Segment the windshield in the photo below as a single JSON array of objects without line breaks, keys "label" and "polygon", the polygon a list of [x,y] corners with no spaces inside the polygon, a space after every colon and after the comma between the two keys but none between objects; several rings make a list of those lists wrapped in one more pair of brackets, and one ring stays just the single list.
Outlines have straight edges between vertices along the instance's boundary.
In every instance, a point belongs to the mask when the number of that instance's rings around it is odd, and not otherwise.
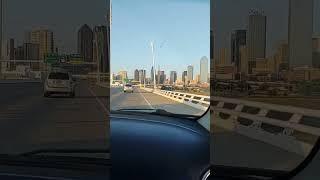
[{"label": "windshield", "polygon": [[[188,117],[184,115],[202,116],[208,110],[210,101],[209,62],[209,48],[210,44],[209,33],[209,0],[189,3],[174,1],[144,1],[140,0],[132,2],[128,0],[113,2],[113,20],[114,20],[112,37],[111,74],[112,72],[111,93],[111,110],[115,111],[119,110],[130,109],[130,112],[136,111],[142,113],[150,113],[153,109],[152,113],[162,116],[177,114]],[[132,84],[132,90],[127,89],[126,83]],[[190,22],[197,22],[197,25],[190,27]],[[127,8],[134,8],[136,11],[127,11]],[[146,17],[146,14],[152,14],[152,17]],[[123,88],[117,84],[125,84]],[[209,117],[205,120],[209,123]],[[138,26],[135,22],[139,20]],[[167,12],[164,16],[163,12]]]},{"label": "windshield", "polygon": [[[232,167],[240,172],[250,169],[256,169],[248,172],[265,172],[269,170],[290,172],[300,165],[307,157],[315,146],[319,138],[320,132],[320,86],[319,45],[320,39],[317,35],[320,29],[313,32],[313,9],[319,14],[319,9],[313,7],[312,0],[301,4],[297,1],[279,1],[275,0],[263,1],[244,0],[240,3],[230,0],[215,0],[211,5],[211,58],[215,63],[211,65],[212,74],[211,79],[211,164],[217,167]],[[225,168],[231,171],[232,168]],[[314,17],[319,20],[319,16]]]},{"label": "windshield", "polygon": [[65,80],[69,80],[69,76],[68,73],[50,73],[49,77],[47,78],[50,79]]},{"label": "windshield", "polygon": [[[110,45],[110,25],[106,20],[106,16],[110,16],[110,7],[109,0],[84,1],[80,3],[76,0],[62,1],[64,0],[48,1],[31,0],[27,1],[11,0],[2,2],[0,10],[3,15],[2,19],[6,19],[1,28],[5,33],[0,38],[1,45],[0,76],[0,143],[0,154],[18,155],[28,152],[53,149],[68,150],[67,156],[79,157],[78,149],[86,149],[90,153],[82,153],[81,157],[97,156],[91,149],[109,149],[109,88],[103,85],[110,83],[109,69],[110,65],[109,49]],[[76,7],[74,11],[70,14],[70,7]],[[65,153],[57,153],[57,157]]]}]

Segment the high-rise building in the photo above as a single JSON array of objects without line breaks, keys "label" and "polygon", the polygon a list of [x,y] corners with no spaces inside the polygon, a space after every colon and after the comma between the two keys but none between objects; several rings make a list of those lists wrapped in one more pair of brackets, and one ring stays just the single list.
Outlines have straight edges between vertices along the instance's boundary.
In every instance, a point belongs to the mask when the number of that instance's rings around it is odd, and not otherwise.
[{"label": "high-rise building", "polygon": [[45,59],[46,56],[51,53],[54,53],[54,39],[53,32],[47,29],[35,29],[37,30],[32,30],[29,35],[30,37],[30,42],[27,43],[38,44],[39,44],[39,57],[41,60]]},{"label": "high-rise building", "polygon": [[185,85],[186,82],[187,76],[187,71],[183,71],[182,76],[182,81]]},{"label": "high-rise building", "polygon": [[207,66],[209,66],[208,62],[208,58],[206,57],[202,57],[200,61],[200,77],[199,81],[202,83],[206,83],[208,79],[208,71],[209,67]]},{"label": "high-rise building", "polygon": [[235,67],[237,72],[240,71],[240,47],[246,45],[246,30],[237,30],[233,32],[231,36],[231,63],[234,63]]},{"label": "high-rise building", "polygon": [[170,74],[170,82],[169,80],[170,84],[174,84],[176,82],[177,78],[177,72],[175,71],[171,71]]},{"label": "high-rise building", "polygon": [[24,54],[24,60],[39,60],[39,44],[29,43],[24,43],[23,47],[24,51],[23,50]]},{"label": "high-rise building", "polygon": [[289,64],[290,68],[302,66],[307,66],[312,67],[312,44],[313,22],[313,0],[289,0],[289,28],[288,26],[289,36],[288,38],[289,42]]},{"label": "high-rise building", "polygon": [[124,81],[128,78],[127,75],[127,71],[120,71],[118,74],[119,77],[118,80]]},{"label": "high-rise building", "polygon": [[[22,59],[27,60],[39,60],[39,44],[29,43],[24,43],[23,48],[24,58]],[[40,64],[38,63],[31,63],[31,69],[34,71],[39,71],[40,69]]]},{"label": "high-rise building", "polygon": [[19,47],[15,48],[15,60],[23,60],[24,58],[24,50],[23,46],[17,46]]},{"label": "high-rise building", "polygon": [[110,42],[108,28],[105,26],[97,26],[94,28],[93,35],[93,61],[97,63],[99,72],[101,73],[105,73],[109,72],[110,66],[110,59],[109,48]]},{"label": "high-rise building", "polygon": [[154,67],[152,65],[151,72],[150,76],[151,74],[151,82],[155,81],[154,80]]},{"label": "high-rise building", "polygon": [[189,82],[193,80],[193,66],[191,65],[189,65],[187,69],[188,73],[187,71],[187,77]]},{"label": "high-rise building", "polygon": [[13,60],[14,58],[14,50],[15,48],[14,39],[11,39],[4,41],[2,48],[3,48],[2,51],[3,59],[9,60]]},{"label": "high-rise building", "polygon": [[230,64],[228,63],[227,63],[230,56],[228,55],[230,55],[227,48],[221,48],[218,55],[218,62],[216,64],[223,65]]},{"label": "high-rise building", "polygon": [[158,72],[159,80],[159,84],[164,84],[166,78],[165,73],[164,71],[160,71]]},{"label": "high-rise building", "polygon": [[248,43],[248,57],[250,61],[254,61],[257,59],[265,58],[266,56],[266,36],[267,18],[263,13],[255,10],[252,10],[249,15],[249,21],[248,34],[247,36],[248,40],[247,45]]},{"label": "high-rise building", "polygon": [[134,79],[135,81],[139,81],[139,70],[137,68],[134,72]]},{"label": "high-rise building", "polygon": [[138,71],[139,75],[138,81],[141,83],[144,83],[145,82],[146,74],[146,70],[141,69],[141,70]]},{"label": "high-rise building", "polygon": [[79,54],[83,57],[86,62],[92,62],[93,60],[93,32],[91,28],[86,24],[85,24],[79,29],[78,34],[78,54]]},{"label": "high-rise building", "polygon": [[245,46],[240,46],[240,70],[238,71],[240,74],[239,79],[243,78],[242,77],[242,76],[246,76],[247,73],[248,75],[248,48]]},{"label": "high-rise building", "polygon": [[313,67],[318,68],[320,68],[320,36],[318,37],[313,37]]}]

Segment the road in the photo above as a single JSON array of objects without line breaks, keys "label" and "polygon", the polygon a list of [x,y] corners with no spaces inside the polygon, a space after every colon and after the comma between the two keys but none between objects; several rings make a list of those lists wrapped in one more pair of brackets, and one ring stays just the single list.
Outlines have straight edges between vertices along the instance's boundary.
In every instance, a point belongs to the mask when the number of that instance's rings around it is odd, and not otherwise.
[{"label": "road", "polygon": [[114,110],[126,108],[131,109],[131,108],[136,109],[141,108],[145,109],[145,108],[149,109],[150,108],[163,109],[169,112],[184,114],[201,115],[205,112],[202,110],[200,110],[184,104],[174,101],[159,95],[153,94],[155,93],[148,92],[139,88],[134,88],[134,92],[132,93],[123,93],[122,88],[111,88],[111,100],[110,98],[111,105],[111,109]]},{"label": "road", "polygon": [[43,98],[43,83],[4,83],[0,82],[0,141],[2,145],[0,149],[0,153],[19,153],[36,149],[61,148],[109,148],[109,126],[108,109],[106,99],[108,92],[101,88],[84,81],[80,81],[76,88],[76,97],[72,98],[60,96],[60,97]]}]

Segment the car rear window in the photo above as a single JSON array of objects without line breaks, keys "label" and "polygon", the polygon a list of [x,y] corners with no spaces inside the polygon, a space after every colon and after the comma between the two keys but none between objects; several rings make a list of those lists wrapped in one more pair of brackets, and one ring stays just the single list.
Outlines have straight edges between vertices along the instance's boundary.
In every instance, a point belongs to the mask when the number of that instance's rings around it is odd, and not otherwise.
[{"label": "car rear window", "polygon": [[132,87],[132,85],[126,84],[128,85],[124,85],[127,87]]},{"label": "car rear window", "polygon": [[66,73],[60,73],[56,72],[54,73],[50,73],[50,74],[48,78],[49,79],[53,79],[64,80],[68,80],[69,79],[69,75]]}]

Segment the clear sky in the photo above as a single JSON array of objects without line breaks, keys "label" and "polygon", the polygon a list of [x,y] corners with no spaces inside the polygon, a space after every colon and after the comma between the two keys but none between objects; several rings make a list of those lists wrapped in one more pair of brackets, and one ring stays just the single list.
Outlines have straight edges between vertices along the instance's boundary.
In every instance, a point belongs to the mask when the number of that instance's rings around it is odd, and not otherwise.
[{"label": "clear sky", "polygon": [[[288,36],[288,0],[240,0],[213,0],[213,14],[215,38],[215,53],[216,55],[219,48],[231,48],[230,42],[231,32],[237,29],[247,29],[248,22],[248,18],[249,10],[253,8],[256,9],[263,10],[265,15],[267,16],[267,55],[272,55],[276,49],[279,42],[283,40],[287,42]],[[314,33],[319,35],[320,29],[320,0],[314,0]]]},{"label": "clear sky", "polygon": [[114,74],[121,70],[127,70],[129,78],[133,78],[133,73],[135,69],[146,69],[147,77],[149,77],[152,65],[152,56],[150,44],[151,39],[155,41],[156,69],[160,65],[161,70],[165,70],[166,75],[169,76],[169,71],[176,70],[180,78],[182,70],[186,70],[188,65],[194,65],[194,74],[199,74],[200,62],[201,57],[206,56],[209,58],[210,32],[210,1],[208,0],[123,0],[113,0],[112,5],[111,56],[111,70]]}]

